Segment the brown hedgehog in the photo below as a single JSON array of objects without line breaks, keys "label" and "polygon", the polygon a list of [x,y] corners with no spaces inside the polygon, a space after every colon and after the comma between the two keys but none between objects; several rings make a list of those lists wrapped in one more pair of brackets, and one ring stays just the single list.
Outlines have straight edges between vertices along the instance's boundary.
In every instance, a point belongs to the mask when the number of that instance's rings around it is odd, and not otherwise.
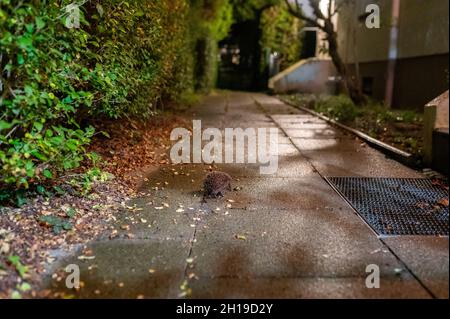
[{"label": "brown hedgehog", "polygon": [[204,181],[204,198],[214,198],[221,197],[225,195],[226,191],[231,191],[231,182],[232,178],[229,174],[222,172],[210,172],[206,177]]}]

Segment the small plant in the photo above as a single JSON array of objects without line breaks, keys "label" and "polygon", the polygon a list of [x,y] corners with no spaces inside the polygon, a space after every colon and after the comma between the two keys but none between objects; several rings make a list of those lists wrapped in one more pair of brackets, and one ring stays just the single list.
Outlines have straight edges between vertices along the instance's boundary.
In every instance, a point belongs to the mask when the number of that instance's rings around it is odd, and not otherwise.
[{"label": "small plant", "polygon": [[395,123],[393,122],[404,123],[414,123],[421,122],[422,118],[421,115],[414,111],[392,110],[388,109],[384,106],[377,104],[379,105],[371,105],[367,107],[373,112],[377,119],[377,122],[381,123],[386,122],[390,122]]},{"label": "small plant", "polygon": [[1,189],[0,190],[0,206],[3,205],[7,206],[8,205],[13,205],[17,207],[20,207],[26,204],[28,200],[27,201],[28,192],[22,189],[17,190],[13,190],[5,188]]},{"label": "small plant", "polygon": [[[68,220],[64,218],[58,216],[54,216],[48,215],[46,216],[41,216],[39,220],[42,224],[43,223],[52,228],[52,229],[55,234],[59,234],[64,230],[68,231],[72,229],[73,227],[72,223]],[[74,210],[69,213],[69,211],[65,213],[68,218],[74,217],[72,216],[76,215]]]},{"label": "small plant", "polygon": [[91,191],[94,184],[100,182],[105,182],[113,178],[113,175],[109,173],[102,171],[99,167],[95,167],[90,169],[84,173],[73,176],[71,180],[68,183],[73,187],[78,190],[81,195],[86,195]]},{"label": "small plant", "polygon": [[16,270],[21,278],[24,278],[26,275],[28,271],[28,267],[23,265],[20,260],[20,257],[16,255],[12,255],[8,257],[8,261]]},{"label": "small plant", "polygon": [[338,96],[330,96],[322,97],[316,102],[315,107],[316,111],[325,115],[337,121],[345,123],[351,122],[355,120],[356,118],[362,114],[362,110],[357,107],[348,96],[344,95],[340,95]]},{"label": "small plant", "polygon": [[17,284],[16,289],[11,294],[11,299],[22,299],[22,293],[28,292],[31,288],[30,284],[24,282],[20,284]]}]

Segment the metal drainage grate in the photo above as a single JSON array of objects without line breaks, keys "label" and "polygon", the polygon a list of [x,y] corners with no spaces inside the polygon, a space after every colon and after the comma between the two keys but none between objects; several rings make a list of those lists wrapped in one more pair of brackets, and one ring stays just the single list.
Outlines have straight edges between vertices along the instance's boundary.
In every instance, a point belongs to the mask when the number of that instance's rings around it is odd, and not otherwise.
[{"label": "metal drainage grate", "polygon": [[380,235],[449,235],[449,227],[448,191],[437,185],[433,185],[432,181],[428,179],[369,178],[341,177],[328,177],[328,181],[356,210],[361,217]]}]

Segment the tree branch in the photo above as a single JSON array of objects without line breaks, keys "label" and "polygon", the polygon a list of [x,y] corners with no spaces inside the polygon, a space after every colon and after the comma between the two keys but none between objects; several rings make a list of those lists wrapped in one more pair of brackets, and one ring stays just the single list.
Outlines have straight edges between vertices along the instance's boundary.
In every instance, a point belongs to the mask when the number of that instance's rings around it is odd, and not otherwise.
[{"label": "tree branch", "polygon": [[319,6],[320,1],[318,0],[309,0],[309,3],[313,10],[314,15],[319,19],[324,20],[324,21],[327,19],[323,14],[320,8],[320,4]]},{"label": "tree branch", "polygon": [[300,19],[309,23],[313,26],[322,29],[320,30],[324,30],[324,28],[318,21],[304,15],[298,2],[299,1],[295,1],[297,8],[297,10],[292,7],[289,1],[290,0],[285,0],[286,5],[287,3],[288,10],[291,14]]},{"label": "tree branch", "polygon": [[328,4],[327,13],[329,18],[333,17],[332,16],[332,5],[334,0],[328,0]]}]

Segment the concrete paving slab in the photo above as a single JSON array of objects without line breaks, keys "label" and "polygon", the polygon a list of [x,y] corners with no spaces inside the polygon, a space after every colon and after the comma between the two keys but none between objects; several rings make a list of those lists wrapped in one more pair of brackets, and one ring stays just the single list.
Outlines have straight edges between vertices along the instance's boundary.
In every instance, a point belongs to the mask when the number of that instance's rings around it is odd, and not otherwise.
[{"label": "concrete paving slab", "polygon": [[242,178],[238,181],[234,183],[241,190],[228,194],[228,198],[234,200],[239,203],[252,210],[267,209],[279,210],[302,209],[321,209],[327,207],[339,209],[349,206],[337,193],[333,192],[330,186],[320,176],[316,175],[305,174],[299,177],[273,178],[263,178],[259,179],[247,178]]},{"label": "concrete paving slab", "polygon": [[199,277],[322,277],[334,278],[345,277],[357,277],[366,278],[366,267],[371,264],[380,266],[381,282],[385,278],[400,277],[412,280],[411,275],[403,269],[400,263],[366,226],[362,221],[358,219],[348,210],[306,210],[300,209],[296,211],[278,211],[260,210],[253,212],[241,210],[233,210],[227,215],[221,213],[205,216],[205,226],[200,224],[196,232],[196,241],[191,255],[195,260],[192,271]]},{"label": "concrete paving slab", "polygon": [[274,121],[280,125],[285,126],[289,126],[298,125],[294,127],[296,127],[306,125],[322,125],[331,126],[325,121],[307,114],[295,115],[285,115],[273,114],[275,115],[270,115],[270,116]]},{"label": "concrete paving slab", "polygon": [[359,148],[370,147],[358,139],[353,139],[346,137],[339,137],[337,138],[318,139],[310,138],[312,139],[300,138],[292,138],[291,140],[294,145],[302,152],[317,151],[323,151],[321,150],[330,151],[359,151]]},{"label": "concrete paving slab", "polygon": [[418,236],[393,236],[382,239],[393,251],[434,295],[439,298],[445,299],[449,299],[449,241],[448,237]]},{"label": "concrete paving slab", "polygon": [[116,217],[116,224],[117,238],[129,238],[131,235],[133,239],[172,240],[189,241],[192,237],[194,231],[193,227],[196,223],[196,217],[202,206],[200,199],[192,200],[186,200],[182,197],[174,198],[169,196],[163,198],[153,197],[152,201],[145,197],[136,199],[128,203],[130,209],[125,208],[122,214]]},{"label": "concrete paving slab", "polygon": [[262,104],[281,105],[286,105],[285,103],[281,101],[277,98],[269,95],[258,93],[253,93],[252,96],[258,103]]},{"label": "concrete paving slab", "polygon": [[296,115],[286,114],[273,114],[269,116],[277,123],[299,123],[299,124],[311,121],[317,121],[317,123],[323,123],[323,120],[318,119],[314,117],[311,115],[304,113],[294,114]]},{"label": "concrete paving slab", "polygon": [[192,298],[205,299],[215,298],[232,299],[392,299],[426,299],[430,297],[415,281],[398,278],[383,279],[383,285],[378,289],[370,289],[366,288],[364,279],[360,278],[199,278],[199,280],[195,280],[190,283],[192,291]]},{"label": "concrete paving slab", "polygon": [[290,106],[281,104],[261,104],[261,109],[267,114],[282,114],[286,115],[303,114],[303,112]]},{"label": "concrete paving slab", "polygon": [[320,129],[314,129],[306,128],[304,129],[300,128],[298,129],[284,129],[285,134],[292,139],[295,138],[318,139],[323,139],[336,138],[344,135],[343,134],[343,133],[335,129],[330,128]]},{"label": "concrete paving slab", "polygon": [[305,122],[291,122],[279,123],[282,128],[288,130],[292,129],[293,130],[300,130],[298,129],[305,130],[322,130],[331,129],[332,127],[325,123],[310,123],[307,121],[303,121]]},{"label": "concrete paving slab", "polygon": [[315,151],[303,151],[302,155],[306,157],[323,176],[350,176],[373,177],[387,177],[398,178],[402,177],[409,178],[424,178],[422,174],[405,166],[394,160],[390,159],[383,154],[369,147],[361,147],[351,150],[327,149],[322,149]]},{"label": "concrete paving slab", "polygon": [[290,143],[288,144],[278,144],[277,150],[272,152],[273,151],[269,152],[270,155],[285,156],[300,156],[300,153],[298,149]]},{"label": "concrete paving slab", "polygon": [[[51,280],[50,286],[55,291],[75,296],[77,298],[117,298],[136,299],[140,295],[146,298],[176,298],[180,292],[179,287],[184,279],[186,264],[186,259],[189,253],[190,245],[180,241],[118,240],[95,242],[87,247],[95,258],[91,260],[80,260],[77,256],[83,256],[83,251],[78,251],[75,255],[60,262],[58,269],[63,273],[66,266],[73,263],[80,267],[80,279],[84,285],[78,292],[73,289],[67,289],[64,281]],[[150,273],[148,269],[153,269],[155,273]]]}]

